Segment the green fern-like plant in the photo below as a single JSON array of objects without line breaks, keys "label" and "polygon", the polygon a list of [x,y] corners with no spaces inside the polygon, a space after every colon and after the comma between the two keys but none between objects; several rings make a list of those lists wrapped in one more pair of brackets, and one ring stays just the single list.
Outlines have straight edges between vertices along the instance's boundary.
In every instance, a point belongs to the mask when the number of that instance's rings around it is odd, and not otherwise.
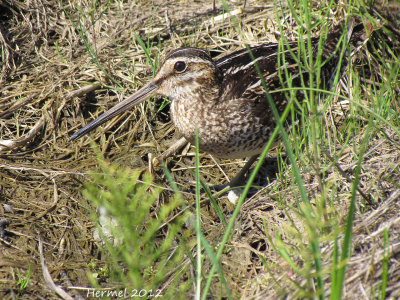
[{"label": "green fern-like plant", "polygon": [[93,218],[98,225],[97,232],[103,246],[105,257],[109,265],[110,273],[116,284],[113,288],[124,287],[131,292],[135,290],[145,292],[150,297],[154,295],[173,296],[182,295],[188,283],[178,289],[176,285],[179,279],[187,270],[188,263],[184,260],[184,252],[186,248],[180,246],[183,240],[182,225],[186,218],[185,214],[175,218],[170,222],[166,221],[173,215],[173,211],[181,204],[178,196],[172,197],[169,203],[157,206],[161,191],[161,187],[155,187],[151,176],[145,175],[143,180],[139,180],[140,173],[135,170],[125,169],[106,164],[103,160],[98,159],[103,173],[92,174],[93,183],[86,184],[84,195],[96,208]]}]

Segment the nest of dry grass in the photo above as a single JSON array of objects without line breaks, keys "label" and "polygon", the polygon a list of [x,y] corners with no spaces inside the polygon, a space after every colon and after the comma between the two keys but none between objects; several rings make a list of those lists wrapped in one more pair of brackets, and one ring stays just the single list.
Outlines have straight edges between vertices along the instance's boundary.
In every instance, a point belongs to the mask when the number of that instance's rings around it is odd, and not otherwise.
[{"label": "nest of dry grass", "polygon": [[[19,289],[16,278],[31,268],[32,276],[23,297],[54,298],[56,293],[43,276],[43,270],[48,270],[51,278],[72,295],[80,293],[71,286],[90,286],[87,276],[89,262],[102,257],[93,238],[93,224],[90,218],[90,206],[80,192],[89,171],[97,168],[97,158],[89,144],[93,139],[104,156],[116,164],[147,170],[154,157],[161,155],[179,136],[170,122],[167,107],[156,113],[164,100],[158,99],[148,105],[138,107],[107,124],[89,137],[70,144],[68,137],[90,119],[94,118],[145,83],[152,74],[145,51],[136,41],[135,33],[152,46],[150,56],[159,58],[175,47],[192,44],[212,50],[214,54],[240,49],[244,42],[257,44],[278,39],[279,31],[275,25],[273,4],[248,0],[246,6],[232,2],[232,9],[236,9],[244,34],[238,36],[229,22],[220,18],[222,7],[205,1],[191,2],[190,6],[179,1],[126,2],[112,2],[108,8],[102,7],[92,10],[91,4],[86,2],[24,1],[3,1],[0,25],[0,40],[2,60],[0,78],[0,200],[0,237],[2,250],[0,254],[0,297],[12,299]],[[399,174],[400,156],[399,137],[388,128],[382,128],[382,135],[373,137],[364,161],[360,189],[375,202],[371,207],[360,194],[357,199],[359,204],[355,223],[353,248],[346,285],[346,299],[374,290],[382,272],[383,228],[390,228],[388,295],[400,298],[399,262],[400,209]],[[222,259],[224,268],[232,275],[229,284],[238,295],[253,299],[275,298],[280,295],[297,295],[287,282],[296,282],[296,276],[273,249],[265,234],[264,219],[273,238],[277,232],[288,241],[293,233],[284,230],[298,216],[284,208],[277,199],[292,201],[296,198],[284,178],[279,178],[260,190],[244,204],[232,243],[234,249]],[[326,174],[325,181],[342,182],[337,210],[346,211],[351,188],[351,175],[356,163],[352,154],[345,152]],[[187,145],[166,162],[181,190],[190,190],[189,180],[193,180],[193,148]],[[242,165],[240,161],[217,161],[201,153],[201,174],[205,182],[219,183],[236,174]],[[205,231],[212,237],[222,235],[217,217],[205,206],[203,219]],[[307,169],[303,167],[304,181],[312,199],[320,193],[318,179]],[[168,186],[161,170],[155,169],[157,184]],[[343,117],[342,110],[332,106],[332,118],[339,122]],[[265,270],[260,255],[276,266],[275,270]],[[327,243],[322,250],[325,257],[330,257],[334,245]],[[232,206],[222,198],[225,211],[228,215]],[[296,31],[291,29],[289,38],[296,39]],[[193,201],[193,195],[185,194],[185,201]],[[169,199],[166,191],[160,204]],[[84,28],[86,35],[82,37],[78,28]],[[356,144],[364,132],[351,141]],[[321,159],[329,160],[327,152]],[[343,12],[336,11],[339,20]]]}]

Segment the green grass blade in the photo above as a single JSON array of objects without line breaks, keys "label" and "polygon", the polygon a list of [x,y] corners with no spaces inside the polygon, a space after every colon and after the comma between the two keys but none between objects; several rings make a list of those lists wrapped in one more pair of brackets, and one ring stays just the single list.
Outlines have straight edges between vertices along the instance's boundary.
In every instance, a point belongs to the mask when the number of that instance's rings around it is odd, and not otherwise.
[{"label": "green grass blade", "polygon": [[386,290],[388,281],[388,277],[389,257],[389,247],[390,243],[389,240],[389,236],[387,228],[385,228],[384,231],[384,257],[382,263],[382,282],[380,299],[384,300],[386,296]]},{"label": "green grass blade", "polygon": [[201,285],[202,263],[202,247],[201,234],[202,236],[201,227],[201,219],[200,215],[201,211],[200,196],[200,174],[199,149],[198,130],[196,130],[195,149],[195,176],[196,184],[195,188],[196,202],[196,226],[195,226],[197,241],[197,252],[196,275],[196,294],[195,298],[198,300],[201,298]]}]

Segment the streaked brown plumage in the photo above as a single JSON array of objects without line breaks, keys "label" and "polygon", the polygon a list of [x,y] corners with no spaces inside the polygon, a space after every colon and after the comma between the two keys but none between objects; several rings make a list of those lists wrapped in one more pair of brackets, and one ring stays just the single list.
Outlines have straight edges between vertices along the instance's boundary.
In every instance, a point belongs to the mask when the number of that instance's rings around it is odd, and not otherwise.
[{"label": "streaked brown plumage", "polygon": [[[254,57],[254,61],[246,49],[232,53],[216,61],[212,59],[207,51],[195,48],[182,48],[172,51],[165,59],[154,79],[129,98],[114,107],[73,135],[69,140],[74,140],[84,135],[111,118],[157,93],[168,97],[172,100],[171,107],[171,117],[176,127],[189,142],[194,143],[196,127],[199,131],[199,145],[201,150],[221,158],[237,158],[257,155],[261,152],[276,124],[255,66],[256,63],[264,77],[267,86],[270,91],[282,88],[288,82],[283,78],[291,77],[292,86],[307,86],[309,75],[306,67],[300,66],[299,56],[298,45],[296,41],[283,47],[284,51],[278,51],[279,43],[270,43],[250,48]],[[329,81],[336,71],[339,55],[336,49],[342,31],[339,27],[328,35],[322,56],[322,61],[327,61],[322,70],[320,87],[329,88]],[[271,93],[279,113],[283,112],[288,103],[283,91]],[[365,31],[362,25],[357,25],[348,41],[355,46],[366,39],[362,36]],[[310,39],[315,56],[317,51],[319,38]],[[303,97],[303,92],[297,92],[298,100]]]}]

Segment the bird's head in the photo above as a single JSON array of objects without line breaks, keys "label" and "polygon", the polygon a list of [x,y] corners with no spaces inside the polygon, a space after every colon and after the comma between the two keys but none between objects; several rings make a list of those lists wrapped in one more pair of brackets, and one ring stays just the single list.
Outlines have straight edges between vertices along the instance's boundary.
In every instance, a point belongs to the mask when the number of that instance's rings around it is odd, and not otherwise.
[{"label": "bird's head", "polygon": [[195,48],[179,48],[168,54],[155,76],[156,77],[128,98],[113,107],[94,120],[70,137],[70,141],[75,140],[90,132],[107,121],[156,94],[159,94],[173,99],[181,97],[190,98],[196,95],[202,99],[210,98],[210,95],[219,93],[219,84],[222,80],[222,76],[215,63],[207,51]]}]

